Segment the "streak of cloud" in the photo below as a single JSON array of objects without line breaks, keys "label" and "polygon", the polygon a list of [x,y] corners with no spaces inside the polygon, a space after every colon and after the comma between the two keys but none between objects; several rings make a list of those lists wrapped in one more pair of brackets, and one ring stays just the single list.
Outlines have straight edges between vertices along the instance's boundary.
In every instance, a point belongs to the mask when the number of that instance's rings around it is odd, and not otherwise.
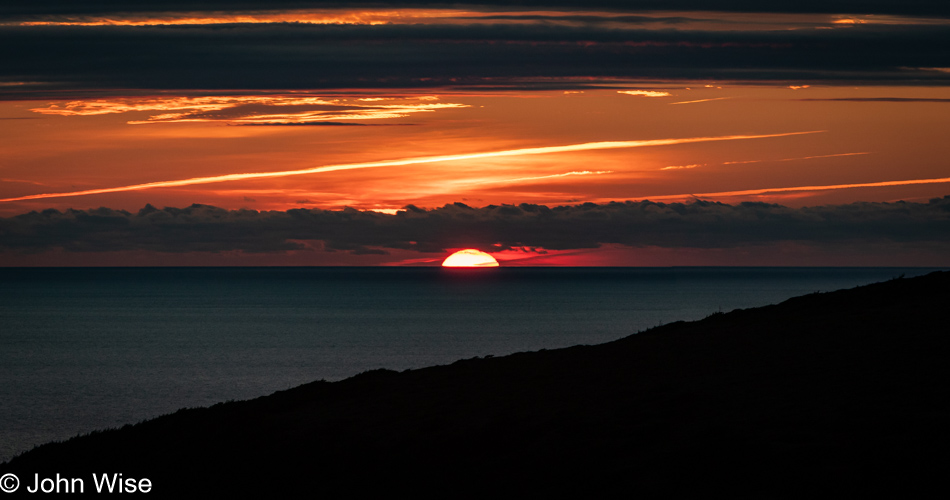
[{"label": "streak of cloud", "polygon": [[624,141],[606,141],[557,146],[526,148],[465,154],[434,156],[323,166],[305,169],[269,172],[240,173],[166,181],[159,181],[125,186],[58,193],[47,193],[0,199],[0,202],[7,202],[38,199],[92,195],[143,190],[265,178],[273,178],[348,170],[425,164],[485,158],[519,156],[598,150],[670,145],[720,141],[772,138],[818,133],[823,131],[805,131],[785,133],[757,135],[741,135],[671,139]]},{"label": "streak of cloud", "polygon": [[63,18],[50,17],[42,20],[13,22],[20,26],[182,26],[229,24],[256,24],[287,23],[343,25],[370,25],[400,23],[405,24],[438,21],[462,16],[477,18],[480,13],[445,9],[376,10],[338,9],[305,9],[307,10],[271,11],[262,11],[230,14],[194,12],[172,13],[157,16],[120,14],[106,17],[92,16],[75,16]]},{"label": "streak of cloud", "polygon": [[907,103],[917,102],[924,103],[950,103],[950,99],[946,98],[928,98],[906,97],[849,97],[847,98],[809,98],[797,99],[800,101],[829,101],[852,102],[884,102]]},{"label": "streak of cloud", "polygon": [[8,178],[0,178],[0,181],[4,182],[15,183],[20,183],[36,185],[43,186],[48,186],[48,184],[29,180],[16,179]]},{"label": "streak of cloud", "polygon": [[643,199],[680,199],[692,197],[701,198],[717,198],[756,195],[774,193],[804,191],[818,191],[876,187],[886,187],[912,185],[929,184],[950,183],[950,177],[946,178],[916,179],[862,183],[783,187],[766,188],[708,193],[696,193],[673,195],[648,196]]},{"label": "streak of cloud", "polygon": [[[541,6],[536,10],[521,10],[487,11],[441,8],[428,8],[412,5],[407,8],[381,9],[378,5],[370,8],[295,9],[289,10],[274,9],[249,11],[238,13],[214,12],[173,12],[136,14],[118,13],[106,16],[86,15],[49,15],[27,20],[0,21],[0,25],[23,26],[78,26],[87,27],[110,26],[191,26],[200,25],[289,23],[327,25],[435,24],[526,24],[539,23],[575,26],[606,24],[616,27],[635,26],[639,28],[690,29],[742,25],[747,28],[761,25],[761,29],[772,29],[776,26],[786,27],[790,24],[797,27],[833,26],[836,21],[830,22],[827,15],[797,16],[794,20],[782,15],[768,16],[768,20],[760,19],[751,24],[740,16],[735,20],[724,14],[692,12],[688,15],[671,16],[660,13],[644,12],[637,15],[614,11],[576,10],[566,6],[559,9],[554,5]],[[898,18],[911,22],[912,18]]]},{"label": "streak of cloud", "polygon": [[[901,2],[840,0],[801,0],[797,2],[782,2],[764,3],[753,0],[732,0],[716,3],[713,7],[708,2],[693,0],[640,0],[633,2],[622,0],[519,0],[515,1],[485,0],[452,2],[461,8],[478,6],[477,12],[491,11],[493,7],[504,7],[508,13],[514,6],[534,10],[553,8],[564,10],[590,11],[596,9],[617,12],[681,12],[710,11],[748,13],[832,13],[836,19],[879,19],[884,15],[935,15],[950,17],[950,9],[944,3],[927,0],[906,0]],[[349,2],[314,0],[274,0],[265,3],[243,0],[203,0],[199,2],[176,0],[153,1],[99,0],[92,2],[77,2],[73,0],[34,0],[30,2],[8,2],[0,5],[0,16],[98,15],[122,13],[143,13],[201,11],[218,13],[228,11],[248,13],[323,7],[329,9],[345,5],[347,9],[379,10],[445,6],[447,2],[431,0],[360,0]],[[871,18],[865,14],[878,14]]]},{"label": "streak of cloud", "polygon": [[716,98],[700,99],[698,100],[684,101],[668,103],[672,105],[683,104],[687,104],[707,102],[714,101],[722,100],[731,99],[731,97],[720,97]]},{"label": "streak of cloud", "polygon": [[506,184],[526,182],[541,180],[561,178],[573,176],[605,175],[613,173],[613,171],[572,171],[564,173],[538,176],[515,178],[503,178],[495,179],[470,181],[462,180],[458,183],[467,184],[491,184],[502,183]]},{"label": "streak of cloud", "polygon": [[704,166],[700,164],[692,164],[688,165],[674,166],[669,166],[661,168],[660,170],[670,170],[691,169],[696,168],[702,166]]},{"label": "streak of cloud", "polygon": [[850,153],[843,153],[823,155],[808,156],[802,157],[788,158],[769,160],[755,160],[733,161],[723,162],[724,165],[769,162],[781,162],[825,158],[851,156],[854,156],[872,154],[869,152],[854,152]]},{"label": "streak of cloud", "polygon": [[653,97],[668,97],[672,95],[668,92],[662,91],[635,90],[634,90],[625,90],[621,91],[618,91],[618,93],[636,96]]}]

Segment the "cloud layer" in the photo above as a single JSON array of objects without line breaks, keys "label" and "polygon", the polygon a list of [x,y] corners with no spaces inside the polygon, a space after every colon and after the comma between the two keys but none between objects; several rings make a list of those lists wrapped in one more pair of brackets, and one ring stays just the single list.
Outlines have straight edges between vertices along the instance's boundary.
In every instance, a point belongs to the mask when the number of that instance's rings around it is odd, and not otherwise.
[{"label": "cloud layer", "polygon": [[773,204],[748,202],[735,205],[698,201],[690,203],[622,202],[551,207],[526,204],[474,208],[458,203],[426,211],[412,206],[395,215],[346,209],[338,211],[299,209],[284,211],[227,210],[204,205],[158,209],[148,205],[137,213],[108,209],[33,212],[0,220],[0,252],[27,253],[61,249],[70,252],[90,252],[136,250],[160,252],[279,252],[311,248],[318,241],[325,250],[345,250],[360,254],[394,248],[438,253],[450,248],[471,247],[494,251],[527,246],[554,250],[594,248],[604,244],[677,248],[728,248],[784,242],[857,245],[886,243],[947,245],[950,241],[950,196],[923,203],[857,203],[846,205],[794,208]]},{"label": "cloud layer", "polygon": [[[709,14],[706,19],[617,17],[629,2],[602,2],[602,7],[620,9],[594,16],[570,9],[542,15],[483,15],[445,19],[438,17],[425,23],[343,24],[314,24],[287,22],[128,26],[20,26],[17,21],[55,14],[108,12],[121,2],[101,2],[92,7],[76,6],[85,2],[51,2],[31,8],[6,7],[0,11],[0,44],[7,49],[0,73],[2,94],[21,98],[60,95],[55,92],[152,89],[191,89],[195,90],[352,88],[582,86],[620,79],[762,81],[950,83],[950,25],[945,18],[950,10],[930,2],[808,2],[785,8],[755,6],[751,11],[810,12],[872,13],[934,15],[939,17],[917,18],[861,16],[824,19],[821,23],[769,20],[764,30],[755,16],[736,21]],[[523,7],[575,9],[579,2],[524,2]],[[667,11],[699,6],[698,2],[685,1],[661,7]],[[740,10],[751,2],[726,2],[721,10]],[[286,2],[287,7],[336,5],[325,3]],[[424,6],[429,3],[400,4],[392,1],[386,7]]]},{"label": "cloud layer", "polygon": [[0,5],[0,15],[11,16],[81,14],[101,14],[121,12],[204,11],[258,11],[263,9],[278,10],[312,8],[357,7],[388,8],[460,6],[553,8],[568,9],[605,9],[636,12],[653,11],[701,11],[710,9],[733,12],[838,13],[859,13],[918,15],[950,15],[950,7],[946,3],[929,0],[905,0],[898,2],[891,0],[802,0],[795,2],[762,2],[755,0],[718,0],[712,8],[708,0],[640,0],[633,2],[626,0],[518,0],[513,2],[496,0],[472,0],[452,3],[441,0],[385,0],[342,2],[338,0],[276,0],[265,3],[243,0],[203,0],[199,2],[175,0],[162,1],[98,0],[94,2],[77,2],[73,0],[35,0],[28,2],[11,2]]}]

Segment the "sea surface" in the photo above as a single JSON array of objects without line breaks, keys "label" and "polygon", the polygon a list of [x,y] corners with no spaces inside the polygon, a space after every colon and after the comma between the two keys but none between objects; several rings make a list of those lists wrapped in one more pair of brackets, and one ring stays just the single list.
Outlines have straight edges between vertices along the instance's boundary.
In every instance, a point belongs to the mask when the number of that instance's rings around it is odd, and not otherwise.
[{"label": "sea surface", "polygon": [[934,271],[928,268],[509,268],[458,270],[435,268],[112,268],[0,269],[0,462],[40,444],[95,430],[133,423],[183,408],[257,397],[318,379],[337,380],[379,367],[398,370],[450,363],[458,359],[610,341],[671,321],[700,319],[714,312],[766,305],[807,293],[833,290]]}]

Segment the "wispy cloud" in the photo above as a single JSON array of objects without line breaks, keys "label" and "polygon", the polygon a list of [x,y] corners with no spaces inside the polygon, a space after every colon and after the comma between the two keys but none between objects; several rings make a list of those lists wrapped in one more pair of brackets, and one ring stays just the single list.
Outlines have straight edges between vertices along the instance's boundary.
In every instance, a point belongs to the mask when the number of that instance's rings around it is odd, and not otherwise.
[{"label": "wispy cloud", "polygon": [[908,103],[915,102],[938,103],[950,103],[950,98],[929,98],[907,97],[849,97],[845,98],[809,98],[797,99],[800,101],[830,101],[853,102],[889,102]]},{"label": "wispy cloud", "polygon": [[127,5],[120,9],[115,6],[109,11],[106,1],[102,11],[91,7],[86,14],[69,13],[69,8],[58,14],[52,9],[41,9],[40,13],[21,19],[0,20],[0,26],[44,27],[49,26],[90,27],[114,26],[129,27],[216,25],[225,24],[264,24],[287,23],[325,25],[474,24],[540,24],[568,26],[606,25],[614,29],[632,27],[640,29],[693,30],[736,29],[763,30],[850,27],[858,25],[937,25],[945,23],[945,19],[899,15],[844,15],[808,14],[806,9],[797,8],[793,14],[778,12],[768,13],[759,5],[748,9],[756,14],[707,11],[696,11],[695,4],[681,13],[669,1],[661,3],[666,11],[656,9],[656,5],[630,5],[621,10],[591,10],[592,5],[570,5],[562,2],[557,6],[552,2],[533,10],[515,10],[516,5],[504,4],[503,9],[491,9],[491,2],[478,2],[480,9],[450,8],[427,8],[409,3],[401,6],[395,1],[390,9],[379,3],[364,4],[352,3],[348,7],[301,9],[299,1],[284,4],[269,2],[252,10],[228,11],[205,6],[205,10],[181,11],[180,6],[172,3],[170,10],[162,10],[163,5],[143,5],[140,9]]},{"label": "wispy cloud", "polygon": [[672,170],[687,169],[691,169],[699,167],[704,165],[698,164],[688,164],[690,165],[673,166],[669,166],[661,168],[660,170]]},{"label": "wispy cloud", "polygon": [[611,171],[588,171],[573,171],[564,173],[539,176],[508,179],[507,182],[524,182],[538,180],[558,178],[573,176],[580,176],[603,175],[614,173]]},{"label": "wispy cloud", "polygon": [[745,190],[728,191],[705,193],[692,193],[673,195],[647,196],[642,199],[660,200],[665,199],[682,199],[691,197],[700,198],[718,198],[755,195],[786,192],[809,191],[821,191],[858,188],[881,187],[928,184],[950,183],[950,177],[945,178],[917,179],[875,182],[869,183],[859,183],[828,185],[819,185],[765,188]]},{"label": "wispy cloud", "polygon": [[787,158],[768,160],[753,160],[733,161],[723,162],[724,165],[769,162],[781,162],[803,160],[850,156],[865,155],[872,154],[869,152],[854,152],[850,153],[843,153],[823,155],[807,156],[801,157]]},{"label": "wispy cloud", "polygon": [[0,178],[0,181],[4,182],[15,183],[20,183],[36,185],[43,186],[48,186],[48,184],[43,183],[29,180],[25,180],[8,178]]},{"label": "wispy cloud", "polygon": [[235,13],[219,12],[174,12],[134,14],[119,12],[108,15],[47,15],[37,20],[7,21],[0,24],[20,26],[130,26],[134,27],[214,25],[225,24],[261,24],[288,23],[326,25],[359,25],[470,24],[519,24],[552,23],[571,26],[599,23],[608,23],[621,26],[631,24],[641,27],[645,25],[677,25],[692,21],[709,22],[710,19],[660,16],[649,14],[635,16],[617,12],[609,12],[561,10],[510,10],[506,8],[503,12],[439,8],[410,7],[386,9],[374,8],[301,9],[283,10],[279,8]]},{"label": "wispy cloud", "polygon": [[305,169],[269,172],[241,173],[145,183],[125,186],[58,193],[47,193],[0,199],[0,202],[6,202],[48,198],[67,197],[123,192],[244,180],[314,174],[336,171],[413,165],[496,157],[505,157],[561,153],[583,151],[670,145],[705,142],[773,138],[818,133],[823,131],[798,132],[758,135],[740,135],[651,140],[593,142],[560,146],[525,148],[466,154],[420,157],[392,160],[321,166]]},{"label": "wispy cloud", "polygon": [[555,179],[576,176],[591,176],[612,174],[614,171],[588,171],[572,171],[563,173],[537,176],[515,178],[501,177],[482,179],[461,179],[457,181],[451,181],[451,184],[460,185],[498,184],[512,184],[543,180]]},{"label": "wispy cloud", "polygon": [[69,116],[85,116],[137,112],[158,112],[145,120],[130,120],[128,124],[143,124],[197,122],[220,122],[238,125],[297,125],[333,122],[401,118],[417,113],[426,113],[444,109],[469,107],[465,104],[440,102],[433,96],[390,98],[328,98],[313,96],[283,95],[264,96],[220,96],[81,100],[52,104],[30,110],[39,114]]},{"label": "wispy cloud", "polygon": [[667,97],[672,95],[668,92],[662,91],[638,90],[625,90],[621,91],[618,91],[618,93],[636,96],[653,97]]},{"label": "wispy cloud", "polygon": [[889,15],[834,15],[832,24],[839,25],[944,25],[950,23],[949,19],[907,16]]},{"label": "wispy cloud", "polygon": [[698,100],[684,101],[668,103],[672,105],[681,104],[688,104],[715,101],[721,100],[732,99],[732,97],[719,97],[717,98],[700,99]]},{"label": "wispy cloud", "polygon": [[491,13],[453,9],[423,9],[419,8],[387,9],[298,9],[286,10],[276,9],[249,11],[237,13],[217,12],[176,12],[129,14],[120,12],[106,16],[96,15],[48,16],[39,20],[7,22],[3,24],[22,26],[83,26],[87,27],[110,26],[130,26],[134,27],[215,25],[226,24],[263,24],[286,23],[325,25],[368,25],[399,24],[443,23],[464,19],[470,23],[484,17],[491,17]]}]

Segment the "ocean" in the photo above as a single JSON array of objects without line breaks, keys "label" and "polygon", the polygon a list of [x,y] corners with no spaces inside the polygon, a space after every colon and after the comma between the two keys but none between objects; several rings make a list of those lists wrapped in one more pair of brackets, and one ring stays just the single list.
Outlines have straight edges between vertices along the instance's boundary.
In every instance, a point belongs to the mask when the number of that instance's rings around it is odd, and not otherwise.
[{"label": "ocean", "polygon": [[0,268],[0,462],[37,445],[98,429],[116,427],[190,407],[257,397],[315,380],[337,380],[379,367],[398,370],[450,363],[458,359],[607,342],[672,321],[700,319],[716,312],[777,303],[794,296],[932,272],[931,268],[686,268],[503,268],[485,269],[391,268]]}]

